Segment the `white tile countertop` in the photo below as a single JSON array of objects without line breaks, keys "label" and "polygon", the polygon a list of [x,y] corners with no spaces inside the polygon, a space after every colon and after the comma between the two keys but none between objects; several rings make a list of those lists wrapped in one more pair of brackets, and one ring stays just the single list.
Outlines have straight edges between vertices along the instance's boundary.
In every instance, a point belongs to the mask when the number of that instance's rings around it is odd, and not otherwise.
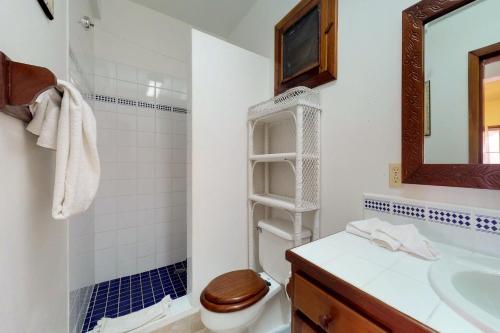
[{"label": "white tile countertop", "polygon": [[[380,247],[363,238],[345,232],[341,232],[291,250],[296,254],[341,279],[437,331],[447,333],[477,333],[481,331],[459,315],[442,301],[431,286],[427,276],[429,268],[434,262],[421,259],[400,251],[393,252]],[[470,251],[440,243],[433,243],[437,249],[441,251],[442,257],[469,255],[474,254]]]}]

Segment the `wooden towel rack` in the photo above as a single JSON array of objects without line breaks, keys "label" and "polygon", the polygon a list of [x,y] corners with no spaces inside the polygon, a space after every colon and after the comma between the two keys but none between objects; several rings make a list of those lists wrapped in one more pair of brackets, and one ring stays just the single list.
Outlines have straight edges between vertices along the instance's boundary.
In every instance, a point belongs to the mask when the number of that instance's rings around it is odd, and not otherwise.
[{"label": "wooden towel rack", "polygon": [[21,120],[28,122],[32,120],[32,115],[29,109],[29,105],[35,101],[38,95],[51,88],[55,87],[57,83],[56,77],[51,71],[46,68],[11,61],[4,53],[0,51],[0,111]]}]

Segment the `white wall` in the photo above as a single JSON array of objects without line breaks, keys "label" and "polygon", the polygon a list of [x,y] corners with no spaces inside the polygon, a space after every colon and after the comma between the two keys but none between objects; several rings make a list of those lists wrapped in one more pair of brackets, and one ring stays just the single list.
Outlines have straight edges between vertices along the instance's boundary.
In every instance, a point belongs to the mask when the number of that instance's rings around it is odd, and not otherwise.
[{"label": "white wall", "polygon": [[[1,330],[7,332],[67,332],[68,328],[67,225],[66,221],[56,221],[51,218],[51,205],[54,169],[54,153],[35,145],[35,137],[25,131],[23,122],[2,114],[0,116],[0,154],[3,159],[0,169],[0,182],[2,186],[0,193],[0,264],[2,271],[0,278],[0,285],[5,286],[0,299],[0,314]],[[30,0],[0,0],[0,30],[3,31],[0,41],[0,50],[6,53],[11,59],[47,67],[59,77],[65,79],[67,75],[67,28],[66,23],[67,1],[63,0],[55,1],[55,21],[48,21],[37,3]]]},{"label": "white wall", "polygon": [[425,163],[458,163],[467,164],[469,159],[468,134],[468,115],[469,111],[468,98],[468,52],[499,42],[500,21],[497,14],[500,10],[500,2],[496,0],[479,1],[439,19],[426,25],[425,34],[425,68],[426,80],[431,80],[431,136],[425,137]]},{"label": "white wall", "polygon": [[[431,201],[438,201],[498,209],[500,205],[500,191],[495,191],[426,186],[406,185],[399,189],[389,189],[388,184],[388,163],[401,161],[401,11],[418,1],[414,0],[395,1],[389,0],[372,1],[354,0],[339,0],[339,27],[338,80],[320,87],[323,111],[322,118],[322,191],[321,232],[323,236],[342,230],[348,221],[362,217],[362,192],[368,192],[397,195]],[[253,8],[231,35],[230,41],[273,59],[274,26],[299,0],[273,2],[258,0]]]},{"label": "white wall", "polygon": [[102,2],[100,7],[101,19],[95,20],[95,70],[88,75],[95,84],[95,94],[137,102],[146,102],[140,106],[133,106],[120,102],[95,102],[95,109],[98,125],[98,142],[103,172],[101,184],[96,201],[95,240],[95,280],[100,282],[138,273],[186,260],[186,159],[187,153],[186,114],[158,109],[157,105],[187,108],[189,79],[188,74],[190,29],[187,24],[128,1],[107,0]]},{"label": "white wall", "polygon": [[246,123],[248,107],[267,98],[270,87],[268,79],[269,60],[193,29],[192,38],[192,211],[192,218],[188,222],[191,235],[191,247],[188,252],[192,285],[192,301],[197,304],[202,290],[211,279],[218,275],[229,271],[248,267],[247,212],[247,134]]}]

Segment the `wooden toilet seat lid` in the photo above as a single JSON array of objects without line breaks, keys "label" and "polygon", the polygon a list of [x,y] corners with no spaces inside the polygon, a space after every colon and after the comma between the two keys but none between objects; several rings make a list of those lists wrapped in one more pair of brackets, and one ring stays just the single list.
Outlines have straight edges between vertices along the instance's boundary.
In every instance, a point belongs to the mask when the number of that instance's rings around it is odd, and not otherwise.
[{"label": "wooden toilet seat lid", "polygon": [[216,312],[231,312],[241,310],[254,304],[264,297],[267,293],[269,288],[265,280],[260,277],[255,271],[246,269],[246,270],[233,271],[219,276],[212,280],[203,291],[200,297],[201,304],[209,310]]}]

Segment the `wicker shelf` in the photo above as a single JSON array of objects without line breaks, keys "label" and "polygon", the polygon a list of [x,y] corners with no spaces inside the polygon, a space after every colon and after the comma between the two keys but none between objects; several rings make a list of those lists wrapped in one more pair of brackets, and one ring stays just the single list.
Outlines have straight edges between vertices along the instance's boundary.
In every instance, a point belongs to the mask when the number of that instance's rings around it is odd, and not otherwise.
[{"label": "wicker shelf", "polygon": [[[320,179],[320,108],[318,92],[304,87],[296,87],[274,98],[250,108],[248,114],[248,150],[249,248],[249,261],[251,267],[255,267],[253,231],[255,227],[254,214],[256,205],[264,206],[264,219],[271,219],[274,208],[287,211],[293,224],[295,246],[301,245],[302,239],[300,234],[305,213],[310,212],[314,213],[313,239],[319,239]],[[288,164],[293,172],[290,177],[283,172],[288,172],[280,166],[278,162],[284,162]],[[257,166],[259,171],[254,175]]]},{"label": "wicker shelf", "polygon": [[249,196],[250,201],[251,200],[264,205],[275,208],[284,209],[288,211],[293,213],[297,213],[316,210],[320,207],[312,203],[306,203],[303,208],[297,208],[294,198],[276,195],[274,194],[253,194]]},{"label": "wicker shelf", "polygon": [[269,194],[268,195],[264,194],[253,194],[249,196],[250,201],[251,200],[270,207],[278,208],[283,209],[290,211],[295,212],[295,202],[293,198],[288,197]]},{"label": "wicker shelf", "polygon": [[[254,155],[250,155],[249,159],[252,161],[259,162],[273,162],[292,161],[296,160],[297,154],[295,153],[278,153],[274,154],[266,154]],[[319,159],[319,156],[309,155],[303,155],[303,159],[308,160]]]},{"label": "wicker shelf", "polygon": [[250,160],[258,162],[274,162],[291,161],[295,160],[297,155],[296,153],[278,153],[276,154],[271,154],[251,155],[249,158]]}]

